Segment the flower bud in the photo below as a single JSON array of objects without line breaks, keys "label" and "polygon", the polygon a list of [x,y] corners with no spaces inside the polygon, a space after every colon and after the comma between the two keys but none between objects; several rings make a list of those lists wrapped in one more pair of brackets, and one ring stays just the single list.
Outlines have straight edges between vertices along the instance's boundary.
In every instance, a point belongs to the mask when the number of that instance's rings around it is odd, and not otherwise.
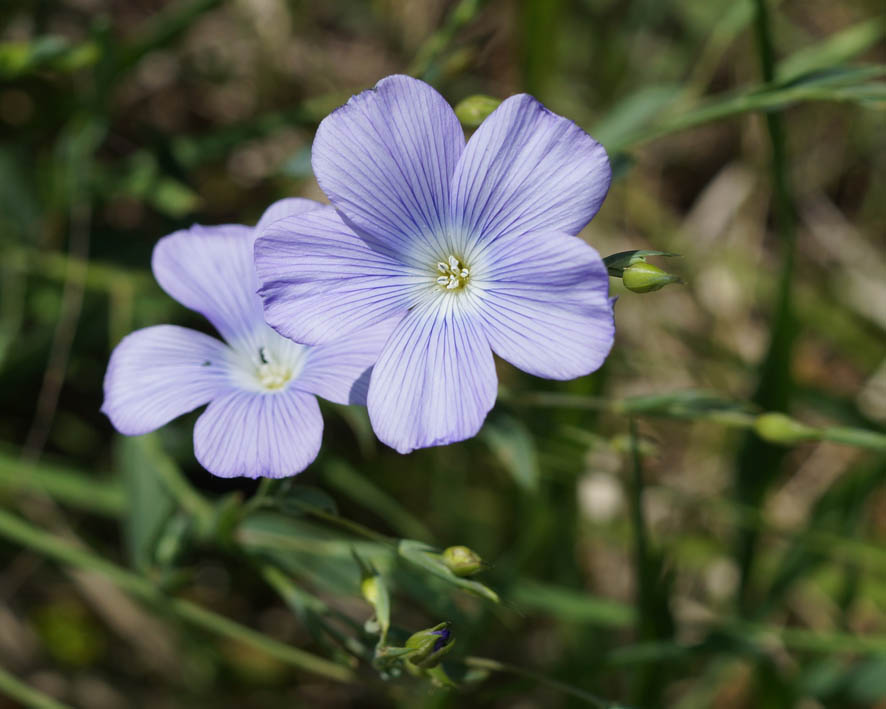
[{"label": "flower bud", "polygon": [[377,605],[380,593],[378,576],[365,576],[361,582],[361,592],[366,601],[374,607]]},{"label": "flower bud", "polygon": [[477,128],[502,102],[498,99],[483,95],[473,95],[463,100],[456,105],[455,110],[456,115],[463,126],[470,128]]},{"label": "flower bud", "polygon": [[408,661],[420,669],[429,669],[437,666],[443,656],[449,652],[453,646],[455,641],[454,637],[449,629],[450,622],[443,622],[432,628],[420,631],[410,636],[404,647],[414,650],[408,657]]},{"label": "flower bud", "polygon": [[622,277],[625,287],[636,293],[645,293],[658,290],[668,284],[682,282],[678,277],[646,262],[639,261],[624,269]]},{"label": "flower bud", "polygon": [[801,423],[782,413],[770,412],[758,416],[754,423],[754,429],[759,436],[765,440],[775,444],[789,445],[818,437],[818,431],[814,428]]},{"label": "flower bud", "polygon": [[443,562],[456,576],[463,577],[470,576],[478,572],[484,567],[484,563],[481,557],[471,549],[465,546],[450,546],[444,550],[441,556]]}]

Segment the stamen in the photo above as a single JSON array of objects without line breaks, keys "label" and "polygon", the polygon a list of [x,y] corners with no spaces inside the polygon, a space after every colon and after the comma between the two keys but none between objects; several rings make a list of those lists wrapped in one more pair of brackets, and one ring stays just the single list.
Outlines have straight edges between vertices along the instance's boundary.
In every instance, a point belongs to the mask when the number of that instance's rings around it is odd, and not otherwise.
[{"label": "stamen", "polygon": [[436,262],[436,270],[442,274],[435,279],[437,284],[446,290],[451,291],[463,288],[466,284],[470,276],[470,270],[462,264],[457,256],[449,254],[445,261]]},{"label": "stamen", "polygon": [[256,376],[261,386],[267,390],[277,390],[283,388],[289,381],[292,377],[292,369],[284,363],[277,361],[272,361],[265,346],[261,346],[258,351],[261,364],[256,368]]}]

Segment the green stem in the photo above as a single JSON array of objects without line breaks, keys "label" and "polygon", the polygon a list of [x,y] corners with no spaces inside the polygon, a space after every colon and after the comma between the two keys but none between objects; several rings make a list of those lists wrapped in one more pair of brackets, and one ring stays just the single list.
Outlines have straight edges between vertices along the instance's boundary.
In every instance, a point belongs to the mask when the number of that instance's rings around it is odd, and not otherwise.
[{"label": "green stem", "polygon": [[860,429],[856,429],[847,427],[829,427],[821,430],[820,435],[821,439],[874,450],[886,452],[886,435],[878,432]]},{"label": "green stem", "polygon": [[0,666],[0,692],[15,700],[28,709],[73,709],[68,705],[64,704],[44,694],[24,683]]},{"label": "green stem", "polygon": [[[791,365],[794,340],[791,289],[795,256],[796,236],[793,201],[788,178],[788,163],[785,132],[780,113],[771,111],[765,115],[772,153],[771,163],[776,227],[779,235],[781,268],[768,349],[761,367],[753,402],[764,409],[779,412],[787,411],[790,403],[792,374]],[[753,436],[748,436],[739,454],[735,471],[735,496],[740,503],[755,507],[759,506],[769,485],[777,476],[786,450]],[[736,541],[735,552],[740,571],[737,600],[740,612],[750,611],[750,593],[759,536],[755,529],[743,530]],[[768,84],[775,79],[775,64],[773,44],[765,0],[756,0],[755,30],[763,78]]]},{"label": "green stem", "polygon": [[25,462],[19,458],[0,453],[0,487],[15,491],[27,490],[44,492],[60,502],[66,503],[78,508],[114,517],[122,515],[125,508],[125,500],[122,488],[116,481],[88,478],[74,470],[38,463]]},{"label": "green stem", "polygon": [[296,500],[292,502],[300,507],[305,513],[346,530],[356,535],[361,536],[379,543],[391,546],[397,546],[397,540],[393,538],[375,531],[359,523],[347,519],[313,506]]},{"label": "green stem", "polygon": [[42,530],[5,511],[0,509],[0,535],[64,564],[101,573],[117,586],[146,602],[153,604],[187,622],[215,634],[241,642],[263,651],[280,661],[335,681],[344,682],[354,681],[354,674],[352,670],[310,653],[287,645],[186,600],[169,597],[144,578],[100,557],[92,552]]},{"label": "green stem", "polygon": [[490,671],[504,673],[526,678],[602,709],[627,709],[622,705],[606,700],[586,691],[524,668],[488,658],[469,656],[464,659],[464,664],[468,667]]},{"label": "green stem", "polygon": [[261,508],[265,501],[270,495],[278,480],[267,478],[262,478],[254,494],[243,504],[243,517],[252,511]]},{"label": "green stem", "polygon": [[[355,638],[349,637],[340,631],[323,616],[334,612],[319,598],[303,590],[285,573],[271,564],[264,563],[259,566],[261,574],[265,580],[295,614],[301,618],[307,610],[312,612],[319,627],[349,653],[358,658],[368,662],[372,662],[372,654]],[[351,618],[343,614],[337,614],[340,620],[355,626]]]},{"label": "green stem", "polygon": [[[715,423],[732,428],[753,429],[758,416],[741,410],[718,409],[691,408],[662,402],[661,406],[655,407],[638,405],[645,397],[607,400],[603,398],[550,392],[535,392],[512,395],[504,395],[500,397],[512,404],[534,407],[569,408],[608,412],[617,415],[638,415]],[[877,431],[847,427],[828,427],[817,429],[809,427],[809,440],[825,440],[880,452],[886,451],[886,434]]]},{"label": "green stem", "polygon": [[629,421],[631,453],[631,471],[630,510],[632,525],[634,532],[634,548],[638,614],[641,625],[650,605],[648,601],[650,586],[647,572],[649,568],[648,547],[648,539],[643,504],[643,494],[644,484],[642,466],[637,441],[636,420],[632,417]]}]

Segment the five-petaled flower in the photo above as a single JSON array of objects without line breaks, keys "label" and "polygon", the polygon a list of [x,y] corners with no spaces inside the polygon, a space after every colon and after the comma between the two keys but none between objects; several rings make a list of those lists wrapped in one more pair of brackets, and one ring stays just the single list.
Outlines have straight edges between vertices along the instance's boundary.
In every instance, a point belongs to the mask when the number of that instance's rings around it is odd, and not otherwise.
[{"label": "five-petaled flower", "polygon": [[528,373],[552,379],[572,379],[599,368],[612,346],[614,327],[606,269],[596,251],[576,235],[599,209],[610,184],[610,168],[604,148],[569,120],[552,113],[528,94],[512,96],[490,115],[467,142],[455,114],[442,97],[426,83],[403,76],[391,76],[354,98],[322,121],[313,144],[313,171],[333,206],[278,220],[259,230],[255,257],[267,322],[296,343],[322,344],[349,332],[355,338],[369,337],[376,328],[396,323],[372,371],[367,402],[371,421],[378,438],[401,452],[465,439],[476,433],[495,401],[497,386],[493,352]]},{"label": "five-petaled flower", "polygon": [[206,469],[217,476],[280,477],[296,474],[314,460],[320,448],[323,424],[316,395],[338,403],[365,403],[369,367],[373,364],[388,334],[382,328],[313,348],[283,338],[264,323],[253,263],[253,247],[256,231],[276,219],[308,212],[322,205],[306,199],[284,199],[270,206],[255,229],[240,225],[198,226],[166,236],[155,245],[151,267],[160,286],[178,302],[206,317],[226,342],[197,331],[173,325],[159,325],[139,330],[125,337],[112,353],[104,383],[105,400],[102,408],[119,432],[129,435],[144,434],[201,405],[210,404],[196,422],[194,433],[195,456]]}]

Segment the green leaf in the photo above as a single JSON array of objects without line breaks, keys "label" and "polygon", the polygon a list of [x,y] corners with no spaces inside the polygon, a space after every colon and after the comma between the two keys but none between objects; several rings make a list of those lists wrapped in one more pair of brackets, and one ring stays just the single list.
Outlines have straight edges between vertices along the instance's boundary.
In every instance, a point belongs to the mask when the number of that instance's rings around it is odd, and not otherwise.
[{"label": "green leaf", "polygon": [[433,548],[419,541],[404,539],[398,544],[398,553],[405,559],[438,577],[468,592],[499,604],[500,599],[497,593],[488,587],[481,583],[457,576],[440,560],[438,551]]},{"label": "green leaf", "polygon": [[798,51],[778,64],[776,71],[776,78],[781,83],[787,82],[800,76],[830,66],[839,65],[868,50],[884,37],[885,26],[882,17],[863,21],[838,32],[811,46]]},{"label": "green leaf", "polygon": [[355,541],[318,525],[303,517],[291,517],[269,512],[259,512],[250,515],[240,523],[234,535],[235,541],[248,553],[272,560],[279,567],[296,576],[309,580],[320,588],[337,595],[359,593],[360,576],[355,572],[353,555],[355,551],[364,559],[371,560],[373,566],[383,571],[392,568],[393,555],[391,548],[372,542]]},{"label": "green leaf", "polygon": [[116,461],[123,474],[125,493],[128,501],[127,514],[123,520],[123,531],[131,564],[138,570],[144,572],[154,564],[157,547],[162,533],[175,509],[175,503],[158,473],[155,460],[147,449],[149,436],[140,437],[119,437],[116,447]]},{"label": "green leaf", "polygon": [[540,475],[540,470],[535,442],[529,429],[519,420],[505,415],[499,415],[485,425],[481,435],[492,451],[520,488],[532,494],[538,490]]},{"label": "green leaf", "polygon": [[610,276],[619,278],[623,277],[624,270],[630,266],[641,262],[645,263],[647,256],[677,257],[679,255],[669,252],[650,250],[628,250],[630,251],[619,252],[606,257],[603,260],[608,272]]},{"label": "green leaf", "polygon": [[276,494],[265,503],[271,505],[287,515],[299,516],[305,514],[310,510],[317,509],[334,514],[338,514],[337,504],[331,496],[319,487],[294,483],[287,481]]},{"label": "green leaf", "polygon": [[641,129],[655,119],[680,96],[680,85],[654,85],[642,87],[616,104],[601,121],[594,125],[590,133],[601,143],[606,146],[622,144],[626,137]]},{"label": "green leaf", "polygon": [[630,627],[635,621],[635,612],[633,608],[620,602],[594,596],[586,592],[552,586],[530,581],[522,581],[511,590],[510,597],[516,604],[548,613],[566,622],[581,622],[608,627]]},{"label": "green leaf", "polygon": [[837,67],[796,78],[790,85],[766,84],[730,94],[712,97],[699,107],[676,116],[665,117],[652,125],[630,133],[605,145],[610,152],[617,152],[668,135],[720,120],[751,112],[777,110],[803,102],[829,101],[834,102],[851,102],[876,107],[886,100],[886,84],[874,80],[886,74],[886,66],[875,65],[857,68],[841,68]]},{"label": "green leaf", "polygon": [[126,493],[117,478],[76,469],[58,466],[47,463],[34,463],[21,460],[20,456],[10,454],[0,451],[0,487],[13,491],[26,490],[38,491],[47,494],[60,502],[78,508],[110,516],[120,516],[124,510],[126,503]]}]

